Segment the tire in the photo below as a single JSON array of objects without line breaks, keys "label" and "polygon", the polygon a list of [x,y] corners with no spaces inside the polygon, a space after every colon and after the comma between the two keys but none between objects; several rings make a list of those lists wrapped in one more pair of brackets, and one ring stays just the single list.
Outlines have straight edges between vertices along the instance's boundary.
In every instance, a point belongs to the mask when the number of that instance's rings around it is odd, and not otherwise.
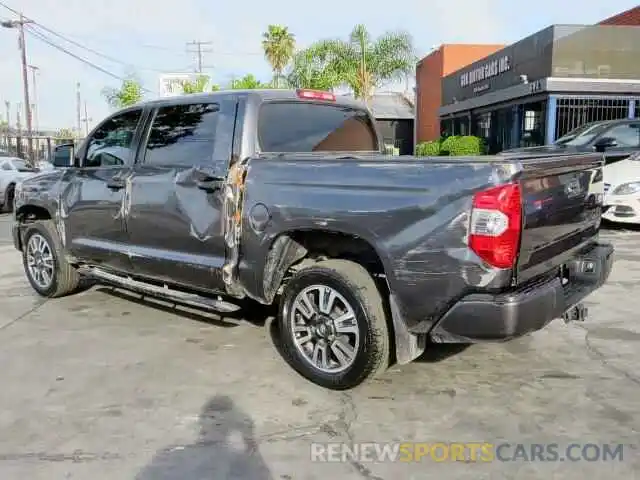
[{"label": "tire", "polygon": [[13,212],[14,204],[15,184],[11,184],[7,186],[5,194],[4,203],[2,209],[4,212],[9,213]]},{"label": "tire", "polygon": [[[301,375],[315,384],[334,390],[346,390],[357,386],[366,380],[378,376],[388,368],[390,353],[390,339],[382,296],[373,279],[366,269],[354,262],[342,260],[327,260],[315,264],[296,273],[286,285],[281,299],[278,319],[281,348],[286,361]],[[325,299],[332,299],[333,312],[322,314],[319,300],[322,291]],[[315,304],[315,320],[306,319],[312,313],[299,302],[304,295]],[[327,352],[323,369],[323,350]],[[349,348],[345,350],[344,345],[348,340]],[[344,318],[339,322],[334,322],[340,316]],[[352,316],[352,321],[343,320]],[[314,363],[314,352],[318,351]]]},{"label": "tire", "polygon": [[[34,222],[26,227],[24,238],[24,245],[22,250],[24,270],[28,280],[34,290],[42,296],[52,298],[64,296],[76,290],[80,278],[75,268],[66,260],[60,240],[52,220]],[[38,277],[36,273],[39,267],[43,271],[50,272],[49,281],[42,274]],[[33,270],[29,265],[35,261],[36,265]],[[35,251],[40,252],[38,256]]]}]

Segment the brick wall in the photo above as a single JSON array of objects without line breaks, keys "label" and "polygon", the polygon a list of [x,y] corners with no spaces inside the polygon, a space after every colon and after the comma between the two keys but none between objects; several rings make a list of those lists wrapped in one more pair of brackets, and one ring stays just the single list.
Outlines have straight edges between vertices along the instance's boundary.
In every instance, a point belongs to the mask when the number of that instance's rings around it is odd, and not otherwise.
[{"label": "brick wall", "polygon": [[446,76],[470,64],[502,49],[505,45],[475,45],[451,44],[442,46],[421,60],[416,67],[416,142],[435,140],[440,136],[440,125],[438,111],[442,101],[441,82],[442,77]]},{"label": "brick wall", "polygon": [[640,5],[611,17],[600,22],[599,25],[608,25],[631,26],[640,26]]}]

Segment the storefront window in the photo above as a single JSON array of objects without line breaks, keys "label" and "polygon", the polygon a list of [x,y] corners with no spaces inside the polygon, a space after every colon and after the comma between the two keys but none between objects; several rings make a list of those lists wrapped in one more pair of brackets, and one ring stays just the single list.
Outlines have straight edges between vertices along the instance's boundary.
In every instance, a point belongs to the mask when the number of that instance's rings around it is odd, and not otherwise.
[{"label": "storefront window", "polygon": [[536,103],[526,104],[522,106],[523,115],[522,120],[522,130],[520,140],[520,146],[526,147],[542,145],[545,141],[545,132],[544,128],[545,118],[545,113],[544,102],[534,102]]}]

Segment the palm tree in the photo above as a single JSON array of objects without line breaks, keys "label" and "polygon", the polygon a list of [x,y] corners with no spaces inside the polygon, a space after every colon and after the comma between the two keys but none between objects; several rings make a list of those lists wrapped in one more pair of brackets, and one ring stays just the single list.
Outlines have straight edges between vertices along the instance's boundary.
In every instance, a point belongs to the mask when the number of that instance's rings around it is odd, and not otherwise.
[{"label": "palm tree", "polygon": [[342,83],[342,79],[338,72],[334,71],[334,66],[330,61],[329,53],[313,45],[296,53],[293,57],[290,70],[287,76],[287,81],[291,87],[330,91],[337,87]]},{"label": "palm tree", "polygon": [[287,27],[276,25],[269,25],[267,31],[263,33],[262,47],[264,52],[265,58],[271,66],[274,76],[274,86],[278,89],[282,76],[282,72],[293,56],[295,48],[295,38],[293,34],[289,32]]},{"label": "palm tree", "polygon": [[328,64],[330,70],[339,74],[342,83],[351,89],[355,97],[368,101],[376,88],[380,87],[383,83],[404,78],[413,70],[416,60],[411,36],[407,33],[402,31],[386,33],[373,40],[364,25],[356,25],[352,31],[348,40],[323,40],[312,46],[315,51],[329,59]]}]

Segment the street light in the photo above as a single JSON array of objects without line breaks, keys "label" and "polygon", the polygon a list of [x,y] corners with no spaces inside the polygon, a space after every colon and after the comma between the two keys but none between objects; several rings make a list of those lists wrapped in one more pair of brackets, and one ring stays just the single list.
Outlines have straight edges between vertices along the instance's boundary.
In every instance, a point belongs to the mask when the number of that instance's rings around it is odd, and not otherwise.
[{"label": "street light", "polygon": [[0,21],[0,26],[7,28],[17,28],[19,33],[19,46],[21,53],[22,70],[24,94],[24,103],[27,128],[27,133],[28,161],[33,161],[32,142],[32,121],[29,97],[29,91],[27,67],[26,44],[25,45],[24,24],[33,23],[32,20],[25,19],[21,14],[19,20],[8,20]]}]

